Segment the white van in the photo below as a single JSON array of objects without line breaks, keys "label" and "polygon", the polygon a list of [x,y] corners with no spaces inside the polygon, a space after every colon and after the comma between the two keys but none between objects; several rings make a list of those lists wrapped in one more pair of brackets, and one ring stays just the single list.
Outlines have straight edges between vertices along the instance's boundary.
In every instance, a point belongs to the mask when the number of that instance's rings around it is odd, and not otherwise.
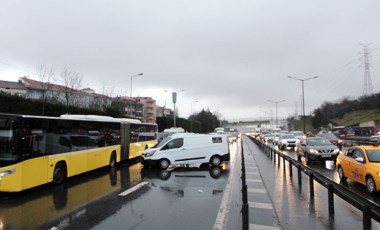
[{"label": "white van", "polygon": [[224,133],[225,132],[225,128],[221,127],[218,127],[214,129],[214,133]]},{"label": "white van", "polygon": [[178,133],[166,138],[155,147],[144,150],[142,154],[142,164],[148,166],[158,166],[159,168],[166,169],[171,165],[190,164],[196,164],[209,163],[213,166],[218,166],[224,161],[229,160],[229,150],[227,136],[222,134],[205,134],[183,133]]}]

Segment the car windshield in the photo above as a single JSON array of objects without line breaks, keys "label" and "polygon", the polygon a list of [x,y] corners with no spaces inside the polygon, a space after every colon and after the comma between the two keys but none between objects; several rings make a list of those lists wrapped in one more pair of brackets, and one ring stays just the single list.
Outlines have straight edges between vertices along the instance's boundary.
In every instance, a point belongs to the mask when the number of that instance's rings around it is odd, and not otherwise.
[{"label": "car windshield", "polygon": [[332,133],[323,133],[325,134],[321,134],[321,136],[331,139],[336,139],[337,137]]},{"label": "car windshield", "polygon": [[295,136],[292,134],[285,134],[287,135],[282,135],[282,139],[295,139]]},{"label": "car windshield", "polygon": [[16,136],[17,130],[14,129],[15,125],[15,121],[8,119],[0,119],[0,166],[3,166],[15,161],[19,158],[19,154],[17,154],[17,138]]},{"label": "car windshield", "polygon": [[292,132],[292,133],[297,136],[301,136],[305,134],[304,133],[300,131],[296,131]]},{"label": "car windshield", "polygon": [[368,160],[371,162],[375,162],[373,163],[380,162],[380,149],[375,149],[377,150],[369,150],[365,151],[367,152]]},{"label": "car windshield", "polygon": [[323,146],[332,145],[332,143],[327,139],[319,138],[317,139],[311,139],[307,140],[307,145],[312,146]]}]

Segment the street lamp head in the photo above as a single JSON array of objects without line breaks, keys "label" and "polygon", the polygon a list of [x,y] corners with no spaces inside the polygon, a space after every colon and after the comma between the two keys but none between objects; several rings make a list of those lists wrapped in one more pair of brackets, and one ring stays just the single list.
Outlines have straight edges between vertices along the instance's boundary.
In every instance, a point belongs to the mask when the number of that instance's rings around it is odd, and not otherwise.
[{"label": "street lamp head", "polygon": [[139,75],[143,75],[143,73],[138,73],[140,74],[136,74]]}]

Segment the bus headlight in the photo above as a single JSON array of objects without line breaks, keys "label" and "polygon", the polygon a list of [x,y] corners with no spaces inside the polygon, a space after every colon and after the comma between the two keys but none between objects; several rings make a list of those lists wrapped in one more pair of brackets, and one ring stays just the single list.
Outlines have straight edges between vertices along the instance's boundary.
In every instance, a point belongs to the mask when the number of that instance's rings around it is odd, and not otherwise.
[{"label": "bus headlight", "polygon": [[0,172],[0,178],[2,178],[2,177],[10,175],[16,172],[16,169],[14,168],[12,169],[11,169],[3,171]]}]

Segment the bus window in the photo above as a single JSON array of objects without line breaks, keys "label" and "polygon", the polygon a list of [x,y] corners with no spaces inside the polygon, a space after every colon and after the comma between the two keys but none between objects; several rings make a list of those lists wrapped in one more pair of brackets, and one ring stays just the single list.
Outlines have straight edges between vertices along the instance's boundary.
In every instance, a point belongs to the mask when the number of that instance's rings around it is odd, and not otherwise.
[{"label": "bus window", "polygon": [[17,141],[17,130],[15,130],[16,126],[17,126],[13,120],[7,119],[0,119],[0,166],[4,166],[20,159],[20,155],[18,154]]}]

